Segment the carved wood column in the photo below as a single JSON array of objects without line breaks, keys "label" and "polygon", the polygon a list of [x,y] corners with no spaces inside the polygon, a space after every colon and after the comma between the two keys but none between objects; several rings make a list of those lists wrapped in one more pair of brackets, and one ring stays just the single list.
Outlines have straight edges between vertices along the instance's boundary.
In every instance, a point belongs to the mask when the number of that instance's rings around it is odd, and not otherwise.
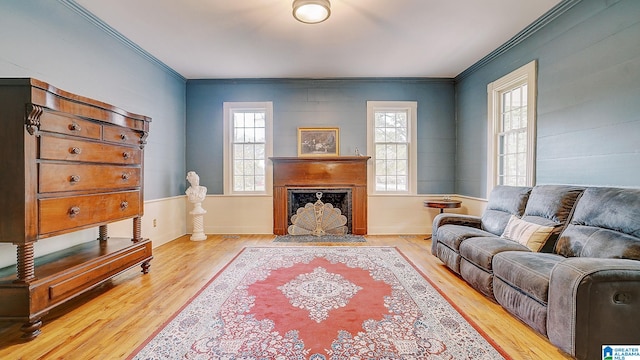
[{"label": "carved wood column", "polygon": [[102,241],[106,241],[108,238],[108,230],[107,225],[102,225],[100,226],[99,227],[99,235],[98,240]]},{"label": "carved wood column", "polygon": [[138,242],[143,240],[142,236],[141,235],[141,217],[134,217],[133,220],[133,236],[132,241],[134,242]]},{"label": "carved wood column", "polygon": [[24,244],[17,244],[17,261],[16,265],[17,273],[17,278],[16,283],[28,283],[35,279],[35,272],[34,249],[34,243],[28,243]]}]

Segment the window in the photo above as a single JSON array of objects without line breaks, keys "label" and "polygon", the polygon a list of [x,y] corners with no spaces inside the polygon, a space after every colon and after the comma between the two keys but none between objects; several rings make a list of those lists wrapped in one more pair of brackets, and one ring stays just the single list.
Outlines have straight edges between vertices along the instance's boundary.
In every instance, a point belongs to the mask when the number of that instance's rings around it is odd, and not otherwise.
[{"label": "window", "polygon": [[488,131],[489,135],[488,144],[488,169],[487,194],[497,185],[533,186],[535,177],[535,128],[536,117],[535,113],[536,105],[536,62],[534,61],[489,84],[487,88],[488,94]]},{"label": "window", "polygon": [[368,152],[372,157],[372,164],[369,175],[370,193],[404,193],[416,193],[416,166],[417,148],[416,144],[417,102],[367,101]]},{"label": "window", "polygon": [[268,157],[272,155],[272,102],[250,103],[224,102],[224,131],[225,135],[224,158],[224,165],[225,177],[224,190],[225,194],[266,194],[270,192],[271,182],[271,171],[268,171]]}]

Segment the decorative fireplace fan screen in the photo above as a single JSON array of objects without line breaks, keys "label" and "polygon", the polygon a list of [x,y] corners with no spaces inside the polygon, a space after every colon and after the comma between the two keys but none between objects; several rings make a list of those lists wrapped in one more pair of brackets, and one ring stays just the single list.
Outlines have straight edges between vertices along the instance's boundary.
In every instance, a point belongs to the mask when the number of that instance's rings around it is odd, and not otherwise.
[{"label": "decorative fireplace fan screen", "polygon": [[314,203],[308,203],[303,207],[298,208],[295,215],[291,216],[291,224],[288,228],[289,235],[312,235],[316,236],[331,235],[346,235],[348,232],[347,221],[347,217],[342,214],[341,210],[328,203],[326,204],[321,201],[324,192],[320,191],[316,192],[317,201]]}]

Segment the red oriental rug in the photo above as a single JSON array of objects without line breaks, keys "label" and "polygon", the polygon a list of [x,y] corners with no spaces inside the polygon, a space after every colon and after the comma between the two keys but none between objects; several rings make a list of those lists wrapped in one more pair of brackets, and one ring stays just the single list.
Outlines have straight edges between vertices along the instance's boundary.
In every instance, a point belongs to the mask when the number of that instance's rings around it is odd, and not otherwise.
[{"label": "red oriental rug", "polygon": [[508,357],[472,326],[399,251],[391,247],[249,247],[242,251],[174,316],[129,357],[135,359],[350,359],[502,359]]}]

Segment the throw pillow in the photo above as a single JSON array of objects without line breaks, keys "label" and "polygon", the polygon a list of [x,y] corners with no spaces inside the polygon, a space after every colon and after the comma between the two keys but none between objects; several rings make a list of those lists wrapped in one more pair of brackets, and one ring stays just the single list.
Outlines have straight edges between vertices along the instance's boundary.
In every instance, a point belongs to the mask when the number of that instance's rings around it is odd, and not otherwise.
[{"label": "throw pillow", "polygon": [[527,247],[532,251],[536,252],[540,251],[546,242],[554,228],[552,227],[539,225],[525,221],[513,215],[512,215],[509,220],[501,237],[515,241]]}]

